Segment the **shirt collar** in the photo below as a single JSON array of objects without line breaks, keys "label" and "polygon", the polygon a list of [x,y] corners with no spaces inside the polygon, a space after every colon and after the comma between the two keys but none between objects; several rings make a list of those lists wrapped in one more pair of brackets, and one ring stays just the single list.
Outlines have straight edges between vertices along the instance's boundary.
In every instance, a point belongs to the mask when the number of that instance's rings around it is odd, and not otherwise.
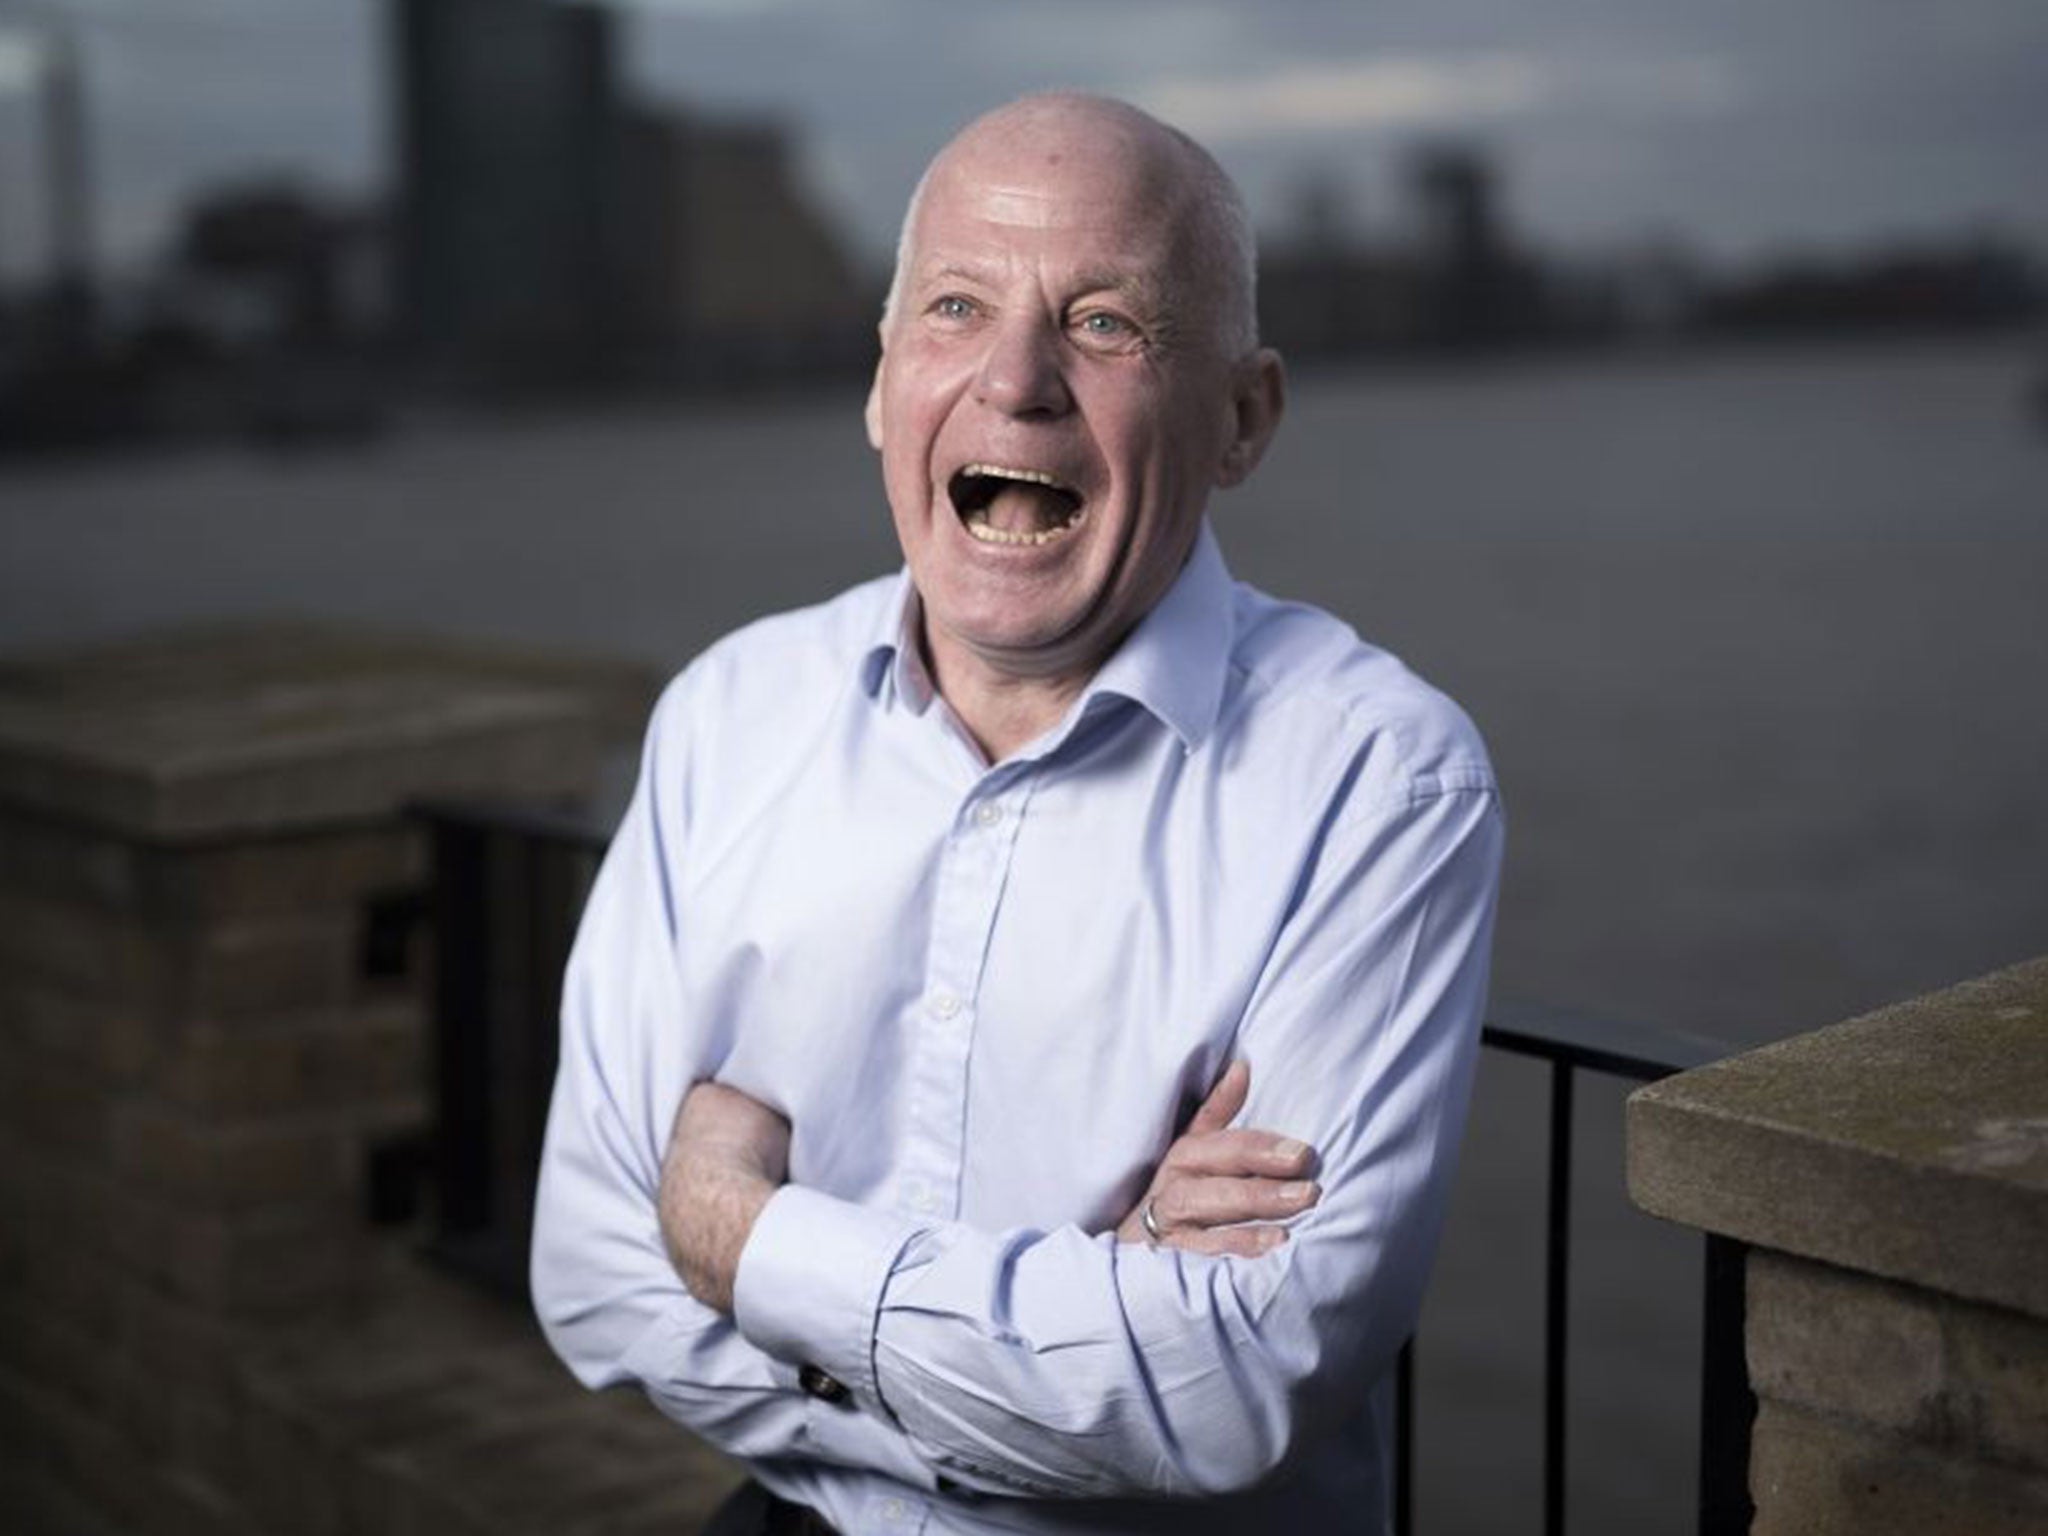
[{"label": "shirt collar", "polygon": [[1130,699],[1169,726],[1191,752],[1212,730],[1219,710],[1234,636],[1232,580],[1206,518],[1190,557],[1167,592],[1098,671],[1082,695],[1079,707],[1085,711],[1094,697],[1105,695]]},{"label": "shirt collar", "polygon": [[[1198,747],[1213,728],[1220,707],[1234,635],[1232,580],[1208,521],[1204,518],[1193,551],[1169,590],[1090,680],[1070,718],[1079,718],[1097,697],[1124,698],[1144,708],[1174,731],[1188,751]],[[887,705],[893,696],[919,715],[930,705],[934,690],[915,638],[921,617],[918,595],[907,568],[899,576],[892,598],[881,608],[876,629],[860,659],[860,683],[870,698]]]},{"label": "shirt collar", "polygon": [[922,714],[931,701],[934,691],[916,639],[921,618],[920,600],[907,565],[900,571],[887,601],[879,609],[875,627],[861,656],[860,684],[870,699],[887,706],[899,699],[915,714]]}]

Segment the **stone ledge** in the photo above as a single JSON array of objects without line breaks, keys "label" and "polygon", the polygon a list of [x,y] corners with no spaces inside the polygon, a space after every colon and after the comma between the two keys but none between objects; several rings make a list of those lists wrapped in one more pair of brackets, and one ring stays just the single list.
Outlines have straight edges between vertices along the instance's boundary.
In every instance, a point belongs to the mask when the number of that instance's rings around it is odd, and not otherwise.
[{"label": "stone ledge", "polygon": [[2048,958],[2035,961],[1664,1080],[1634,1093],[1628,1104],[1628,1181],[1633,1201],[1654,1215],[1753,1244],[2048,1318]]},{"label": "stone ledge", "polygon": [[404,801],[446,789],[471,794],[509,793],[528,798],[584,793],[607,746],[637,730],[654,685],[646,669],[614,662],[571,663],[483,645],[284,622],[188,630],[128,644],[0,665],[0,804],[158,843],[386,819]]}]

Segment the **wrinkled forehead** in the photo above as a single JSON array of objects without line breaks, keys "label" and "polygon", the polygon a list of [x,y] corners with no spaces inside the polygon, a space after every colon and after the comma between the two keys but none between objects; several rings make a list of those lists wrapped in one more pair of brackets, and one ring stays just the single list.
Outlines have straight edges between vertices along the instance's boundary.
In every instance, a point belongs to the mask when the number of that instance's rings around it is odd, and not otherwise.
[{"label": "wrinkled forehead", "polygon": [[1183,169],[1165,152],[1116,134],[1084,136],[1068,134],[990,136],[954,145],[933,167],[912,225],[912,266],[921,270],[965,257],[1074,260],[1127,267],[1135,279],[1167,283],[1188,240],[1192,200]]}]

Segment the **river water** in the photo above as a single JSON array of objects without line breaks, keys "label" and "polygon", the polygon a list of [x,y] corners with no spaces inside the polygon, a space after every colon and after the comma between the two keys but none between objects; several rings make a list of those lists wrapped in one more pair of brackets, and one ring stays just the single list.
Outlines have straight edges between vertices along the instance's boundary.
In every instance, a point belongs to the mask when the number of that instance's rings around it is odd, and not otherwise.
[{"label": "river water", "polygon": [[[1217,531],[1239,575],[1336,611],[1464,701],[1489,735],[1512,824],[1495,989],[1757,1044],[2048,949],[2048,433],[2024,403],[2041,351],[2007,342],[1622,358],[1472,370],[1328,373],[1298,378],[1280,442],[1253,482],[1216,504]],[[356,453],[278,458],[226,450],[0,477],[0,649],[43,648],[194,618],[301,612],[638,656],[670,667],[748,616],[817,598],[894,563],[886,515],[852,391],[799,404],[419,425]],[[1452,1228],[1424,1327],[1421,1511],[1427,1530],[1464,1534],[1535,1529],[1541,1211],[1535,1186],[1544,1080],[1524,1063],[1487,1062]],[[1573,1491],[1578,1531],[1689,1531],[1697,1246],[1628,1210],[1620,1189],[1620,1091],[1589,1083],[1580,1096]]]}]

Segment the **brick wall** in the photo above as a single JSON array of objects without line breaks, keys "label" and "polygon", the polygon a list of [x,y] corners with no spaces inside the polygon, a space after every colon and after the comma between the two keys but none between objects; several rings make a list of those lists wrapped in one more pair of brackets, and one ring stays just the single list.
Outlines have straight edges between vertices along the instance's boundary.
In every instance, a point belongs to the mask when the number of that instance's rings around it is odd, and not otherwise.
[{"label": "brick wall", "polygon": [[2020,1314],[1777,1254],[1757,1251],[1749,1261],[1750,1371],[1759,1402],[1751,1471],[1758,1509],[1757,1536],[1856,1536],[1875,1531],[1912,1531],[1921,1536],[2016,1536],[2048,1530],[2048,1326]]},{"label": "brick wall", "polygon": [[366,1220],[366,1158],[382,1140],[426,1129],[428,1079],[420,968],[376,978],[365,964],[367,904],[424,879],[422,840],[395,813],[409,795],[463,790],[550,798],[588,785],[604,745],[588,708],[552,673],[546,687],[519,689],[499,667],[443,650],[404,654],[330,634],[317,642],[246,648],[178,640],[0,671],[0,1528],[10,1532],[569,1531],[651,1510],[649,1529],[680,1530],[732,1477],[639,1402],[584,1394],[546,1352],[526,1315],[419,1269],[407,1233],[378,1233]]}]

